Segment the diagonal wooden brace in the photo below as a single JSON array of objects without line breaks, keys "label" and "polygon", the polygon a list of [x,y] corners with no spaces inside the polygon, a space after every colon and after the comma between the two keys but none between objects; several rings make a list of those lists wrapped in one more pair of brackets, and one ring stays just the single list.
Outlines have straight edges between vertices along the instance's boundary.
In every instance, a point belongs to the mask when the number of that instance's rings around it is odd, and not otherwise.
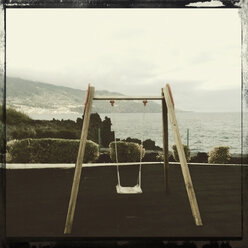
[{"label": "diagonal wooden brace", "polygon": [[74,176],[71,193],[68,209],[65,226],[64,233],[66,234],[70,234],[71,232],[74,216],[77,198],[79,187],[81,174],[82,166],[85,150],[88,133],[90,118],[90,117],[94,95],[94,91],[95,91],[94,87],[89,87],[88,89],[87,96],[87,100],[85,104],[85,108],[83,121],[81,137],[80,142],[77,159],[75,169]]},{"label": "diagonal wooden brace", "polygon": [[190,204],[193,217],[194,217],[195,223],[198,226],[203,226],[202,222],[194,190],[187,162],[184,151],[178,126],[175,114],[173,98],[172,97],[172,93],[170,89],[170,86],[167,84],[163,91],[168,111],[172,128],[173,132],[174,138],[179,156],[180,163],[183,176]]}]

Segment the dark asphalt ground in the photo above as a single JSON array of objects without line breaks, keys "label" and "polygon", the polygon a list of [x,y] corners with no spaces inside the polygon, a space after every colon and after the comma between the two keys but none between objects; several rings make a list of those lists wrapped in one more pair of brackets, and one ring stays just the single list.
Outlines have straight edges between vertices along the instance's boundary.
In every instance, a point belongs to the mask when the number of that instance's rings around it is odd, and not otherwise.
[{"label": "dark asphalt ground", "polygon": [[[142,169],[142,184],[143,194],[135,195],[118,195],[115,189],[117,178],[115,167],[99,167],[83,168],[73,227],[71,236],[88,237],[221,237],[239,237],[241,233],[241,167],[215,166],[189,166],[203,223],[202,227],[195,226],[190,207],[180,167],[176,165],[170,165],[170,192],[167,196],[164,191],[163,170],[162,165],[144,165]],[[27,169],[25,170],[7,170],[6,182],[7,206],[7,237],[64,237],[64,228],[73,177],[74,169]],[[123,185],[129,185],[136,184],[138,167],[126,167],[121,168],[121,178]]]}]

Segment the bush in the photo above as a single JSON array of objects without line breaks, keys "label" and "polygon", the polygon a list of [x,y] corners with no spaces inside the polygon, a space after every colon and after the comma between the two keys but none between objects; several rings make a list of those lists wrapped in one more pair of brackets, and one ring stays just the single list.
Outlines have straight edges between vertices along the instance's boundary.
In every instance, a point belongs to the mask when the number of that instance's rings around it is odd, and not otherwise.
[{"label": "bush", "polygon": [[[229,159],[228,163],[233,164],[241,164],[241,157],[230,157],[230,161]],[[244,163],[244,160],[243,161]]]},{"label": "bush", "polygon": [[80,137],[80,132],[76,130],[69,130],[63,129],[59,130],[53,129],[45,129],[40,128],[36,129],[36,138],[52,138],[69,139],[79,139]]},{"label": "bush", "polygon": [[150,161],[156,162],[154,161],[159,161],[159,154],[155,152],[150,152],[152,153],[146,153],[145,156],[144,156],[142,161],[147,162],[152,162]]},{"label": "bush", "polygon": [[[85,153],[84,157],[84,161],[85,163],[88,162],[93,162],[97,160],[99,156],[99,145],[94,142],[90,140],[87,140],[86,143]],[[78,150],[77,148],[77,152],[78,154]],[[79,148],[79,143],[78,146]]]},{"label": "bush", "polygon": [[215,163],[224,164],[229,162],[231,157],[230,154],[230,147],[226,146],[218,146],[220,147],[215,147],[209,152],[209,156],[208,161],[210,163]]},{"label": "bush", "polygon": [[[131,142],[119,141],[116,142],[117,147],[118,155],[118,162],[135,162],[140,161],[140,153],[141,147],[139,144]],[[110,157],[112,161],[116,162],[115,143],[115,142],[111,142],[109,146],[110,148]],[[145,154],[145,150],[143,147],[142,149],[142,158],[143,158]]]},{"label": "bush", "polygon": [[[171,151],[168,151],[169,155],[168,153],[168,161],[171,162],[176,162]],[[156,157],[156,160],[159,161],[164,161],[164,154],[162,153],[159,154],[159,152]]]},{"label": "bush", "polygon": [[111,161],[109,153],[101,153],[98,158],[96,162],[99,163],[110,163],[113,161]]},{"label": "bush", "polygon": [[[129,138],[125,138],[127,139],[122,141],[137,143],[140,144],[141,144],[141,140],[140,139],[128,137]],[[144,144],[143,143],[143,145],[144,145]]]},{"label": "bush", "polygon": [[[7,143],[8,161],[6,162],[19,163],[75,163],[77,158],[78,151],[79,145],[79,140],[58,139],[46,138],[44,139],[31,139],[13,140]],[[85,151],[84,162],[93,162],[98,158],[99,154],[98,149],[98,145],[91,141],[87,141]]]},{"label": "bush", "polygon": [[144,149],[155,150],[156,146],[155,148],[155,141],[151,140],[152,139],[148,139],[143,142],[143,146],[146,148]]},{"label": "bush", "polygon": [[[159,148],[161,147],[155,145],[155,141],[154,141],[150,139],[147,139],[143,141],[143,148],[145,148],[147,150],[162,150],[162,148]],[[128,137],[129,138],[124,139],[123,141],[129,142],[133,142],[136,143],[141,144],[141,140],[140,139]]]},{"label": "bush", "polygon": [[[10,108],[6,108],[6,124],[12,125],[15,124],[19,125],[21,123],[28,123],[32,122],[32,120],[29,116],[22,112],[21,112],[9,107]],[[0,115],[2,119],[3,114],[3,110],[1,105],[0,111]]]},{"label": "bush", "polygon": [[12,131],[10,135],[12,136],[7,138],[14,139],[20,139],[31,138],[35,138],[36,134],[35,130],[31,128],[30,129],[26,128],[21,127],[23,128],[17,128]]},{"label": "bush", "polygon": [[[179,162],[179,158],[177,149],[176,145],[173,145],[172,147],[173,153],[173,157],[175,160],[175,161]],[[184,151],[187,162],[190,160],[190,150],[187,145],[183,145],[184,149]]]},{"label": "bush", "polygon": [[192,158],[191,157],[191,162],[196,163],[208,163],[208,154],[204,152],[198,152],[196,156]]},{"label": "bush", "polygon": [[161,147],[155,145],[155,141],[151,140],[152,139],[148,139],[144,141],[143,144],[144,148],[148,150],[162,150],[162,148],[159,148]]}]

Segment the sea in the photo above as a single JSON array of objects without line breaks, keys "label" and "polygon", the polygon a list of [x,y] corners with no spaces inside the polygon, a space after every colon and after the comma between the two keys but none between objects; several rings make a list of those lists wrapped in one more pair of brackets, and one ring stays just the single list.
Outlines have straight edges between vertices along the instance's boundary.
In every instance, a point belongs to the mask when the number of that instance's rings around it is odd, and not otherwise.
[{"label": "sea", "polygon": [[[188,112],[177,112],[176,115],[181,137],[183,144],[188,145],[192,153],[201,152],[208,152],[217,146],[230,146],[230,153],[235,154],[241,154],[241,113],[210,113]],[[112,129],[115,133],[117,138],[124,139],[128,137],[141,139],[142,140],[151,139],[155,141],[156,145],[162,147],[163,138],[162,125],[162,113],[99,113],[102,120],[107,116],[111,118],[112,124]],[[30,115],[31,118],[38,119],[68,119],[75,120],[79,117],[81,117],[80,114],[73,114],[63,114],[43,115],[42,114]],[[169,150],[172,150],[172,145],[175,144],[172,130],[169,121]]]}]

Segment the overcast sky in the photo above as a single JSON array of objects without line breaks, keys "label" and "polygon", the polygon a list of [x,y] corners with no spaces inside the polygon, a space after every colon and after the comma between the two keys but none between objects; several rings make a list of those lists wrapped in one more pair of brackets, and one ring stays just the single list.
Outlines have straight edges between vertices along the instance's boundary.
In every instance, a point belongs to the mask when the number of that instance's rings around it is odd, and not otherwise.
[{"label": "overcast sky", "polygon": [[7,76],[13,76],[81,89],[86,89],[88,82],[98,89],[118,92],[129,95],[158,95],[165,83],[170,83],[177,107],[181,109],[197,111],[240,111],[241,67],[241,26],[239,14],[237,9],[7,9]]}]

